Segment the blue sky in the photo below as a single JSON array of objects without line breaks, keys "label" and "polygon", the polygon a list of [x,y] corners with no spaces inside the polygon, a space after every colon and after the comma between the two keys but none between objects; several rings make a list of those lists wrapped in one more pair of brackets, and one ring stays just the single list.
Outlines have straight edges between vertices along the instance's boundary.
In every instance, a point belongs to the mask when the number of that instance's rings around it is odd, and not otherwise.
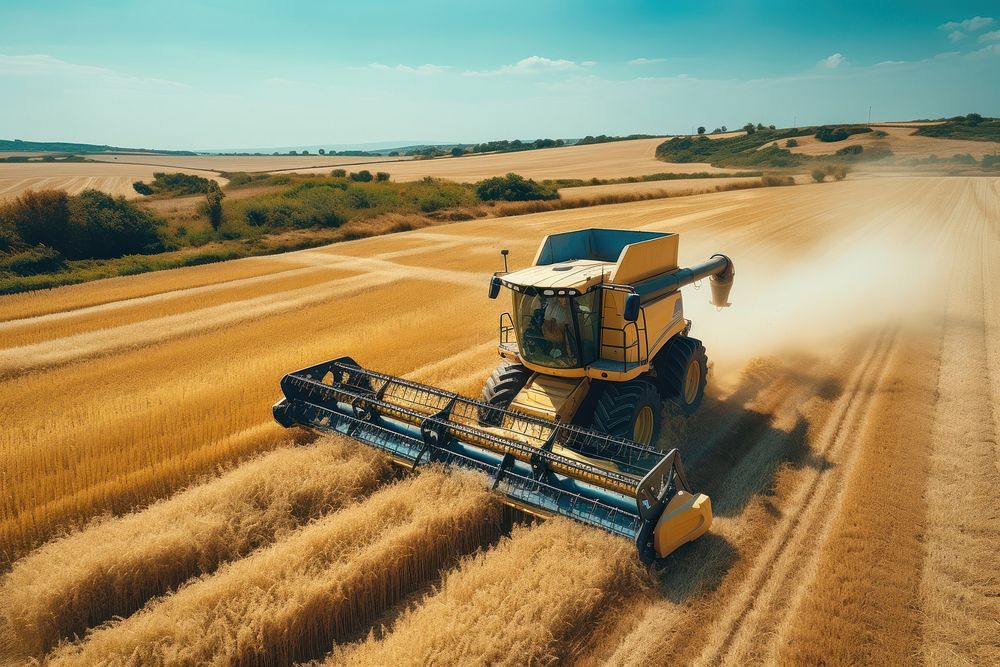
[{"label": "blue sky", "polygon": [[874,120],[937,117],[974,111],[1000,116],[1000,8],[996,3],[752,2],[456,2],[188,2],[60,2],[0,0],[0,138],[63,140],[163,148],[288,147],[408,140],[469,142],[500,138],[576,137],[591,134],[688,132],[696,125],[737,127],[749,121],[786,125],[865,120],[870,104]]}]

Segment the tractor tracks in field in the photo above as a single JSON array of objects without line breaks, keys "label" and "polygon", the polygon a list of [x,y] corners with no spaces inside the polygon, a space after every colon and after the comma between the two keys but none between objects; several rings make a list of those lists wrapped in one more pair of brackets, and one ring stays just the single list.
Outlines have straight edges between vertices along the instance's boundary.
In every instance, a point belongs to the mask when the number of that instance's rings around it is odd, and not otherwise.
[{"label": "tractor tracks in field", "polygon": [[[854,458],[843,453],[864,423],[877,388],[890,367],[897,344],[897,326],[891,326],[869,336],[868,345],[852,346],[826,363],[804,364],[800,360],[774,371],[765,366],[751,373],[749,390],[726,409],[741,406],[743,415],[718,433],[719,443],[691,473],[706,480],[700,488],[711,494],[717,519],[709,534],[666,563],[652,592],[635,595],[624,635],[595,637],[580,664],[636,665],[661,663],[664,655],[688,655],[695,664],[741,663],[761,661],[755,650],[766,650],[769,638],[788,612],[788,588],[801,585],[813,550],[834,515],[826,510],[837,501]],[[852,359],[860,360],[853,373],[846,372]],[[819,400],[812,402],[805,397],[814,394]]]},{"label": "tractor tracks in field", "polygon": [[782,617],[793,611],[788,605],[776,604],[774,598],[800,585],[800,580],[812,555],[811,546],[820,542],[831,515],[827,510],[835,503],[843,489],[840,483],[850,469],[856,453],[849,450],[855,435],[864,425],[868,410],[880,381],[889,367],[896,344],[896,330],[893,326],[877,334],[825,425],[812,453],[816,464],[783,505],[790,507],[773,529],[772,537],[762,545],[741,584],[721,601],[720,613],[713,614],[715,628],[696,661],[700,664],[734,663],[761,658],[756,652],[762,647],[761,637],[768,636],[782,618],[768,618],[769,615]]}]

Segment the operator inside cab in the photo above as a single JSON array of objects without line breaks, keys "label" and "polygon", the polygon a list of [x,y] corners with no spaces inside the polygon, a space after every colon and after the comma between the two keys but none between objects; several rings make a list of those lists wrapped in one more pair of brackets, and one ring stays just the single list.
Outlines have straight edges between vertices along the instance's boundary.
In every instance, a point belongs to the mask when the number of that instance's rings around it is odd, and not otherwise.
[{"label": "operator inside cab", "polygon": [[567,339],[567,330],[571,323],[568,298],[550,297],[543,300],[543,308],[542,335],[552,346],[553,356],[558,357],[562,349],[566,347]]},{"label": "operator inside cab", "polygon": [[594,294],[574,297],[565,296],[515,293],[514,301],[521,351],[527,361],[553,368],[577,368],[589,363],[596,354],[598,332],[596,327],[598,318],[592,316],[596,297],[596,290]]}]

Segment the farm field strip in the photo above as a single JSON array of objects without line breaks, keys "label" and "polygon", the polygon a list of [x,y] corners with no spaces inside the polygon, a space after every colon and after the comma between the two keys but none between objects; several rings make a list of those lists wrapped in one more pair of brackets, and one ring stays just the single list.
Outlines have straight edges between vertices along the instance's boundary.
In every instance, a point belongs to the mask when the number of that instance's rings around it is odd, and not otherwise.
[{"label": "farm field strip", "polygon": [[0,321],[5,322],[49,315],[57,316],[64,312],[105,305],[187,289],[221,286],[234,281],[289,271],[294,268],[274,257],[253,257],[232,261],[119,277],[47,290],[0,296]]},{"label": "farm field strip", "polygon": [[0,331],[8,331],[41,324],[48,324],[74,318],[81,318],[93,315],[103,315],[124,309],[134,308],[182,297],[191,297],[212,294],[238,288],[243,288],[273,281],[281,281],[291,277],[321,272],[324,267],[314,265],[295,268],[286,266],[276,272],[188,287],[184,287],[92,305],[88,305],[42,314],[0,321]]},{"label": "farm field strip", "polygon": [[[560,197],[568,201],[623,194],[656,196],[675,196],[716,192],[724,188],[734,186],[745,186],[760,183],[760,177],[730,177],[728,178],[698,178],[596,185],[560,188]],[[665,169],[673,169],[672,165],[665,165]]]},{"label": "farm field strip", "polygon": [[[876,137],[871,133],[856,134],[837,142],[821,142],[813,136],[795,138],[800,145],[787,149],[792,152],[810,155],[829,155],[847,146],[860,145],[867,151],[879,146],[884,146],[891,150],[895,158],[925,157],[934,154],[946,158],[956,154],[970,154],[977,159],[981,159],[985,155],[992,155],[999,145],[995,142],[966,140],[916,135],[916,127],[883,126],[878,128],[887,133],[887,137]],[[784,147],[784,142],[779,143]]]},{"label": "farm field strip", "polygon": [[330,169],[343,166],[407,161],[413,158],[402,156],[325,156],[321,155],[297,156],[275,156],[201,155],[191,156],[111,154],[88,156],[88,158],[101,162],[155,166],[159,172],[165,169],[235,172],[258,172],[320,168]]},{"label": "farm field strip", "polygon": [[782,590],[793,590],[802,583],[794,581],[795,576],[803,572],[816,543],[821,540],[830,517],[830,511],[843,487],[839,483],[844,470],[850,469],[851,455],[844,457],[842,453],[851,443],[867,417],[867,409],[892,359],[893,335],[882,335],[874,344],[867,359],[861,362],[860,371],[845,393],[843,400],[817,443],[815,456],[831,460],[833,467],[825,471],[821,465],[811,471],[787,505],[793,509],[786,513],[774,531],[772,538],[756,558],[755,565],[740,590],[733,595],[733,603],[724,608],[697,663],[701,664],[730,663],[760,659],[754,652],[759,648],[758,633],[768,631],[768,614],[780,614],[783,610],[781,605],[773,604],[774,597]]},{"label": "farm field strip", "polygon": [[991,226],[965,227],[962,256],[972,267],[960,262],[953,275],[941,351],[941,367],[932,430],[930,464],[932,481],[927,488],[926,558],[920,583],[920,601],[925,620],[921,657],[926,663],[991,664],[1000,659],[996,620],[1000,615],[1000,557],[995,546],[1000,542],[1000,511],[995,501],[1000,482],[998,443],[1000,439],[1000,418],[997,401],[998,346],[996,297],[1000,286],[995,268],[1000,244],[996,222],[1000,213],[995,200],[988,202]]},{"label": "farm field strip", "polygon": [[[600,658],[592,662],[620,665],[644,664],[666,653],[682,653],[696,660],[713,635],[731,630],[754,601],[749,591],[766,585],[772,556],[793,541],[803,498],[817,479],[825,479],[828,471],[823,448],[837,432],[836,423],[846,415],[862,386],[863,372],[855,371],[853,380],[834,396],[812,405],[795,402],[800,391],[818,386],[829,376],[822,373],[798,375],[789,368],[767,375],[764,389],[748,406],[743,422],[719,444],[713,460],[704,461],[691,471],[717,507],[710,538],[688,546],[685,560],[662,571],[659,589],[653,598],[641,594],[627,613],[637,618],[630,633],[622,637],[599,637],[592,649]],[[868,378],[878,369],[875,344],[868,347]],[[850,359],[861,352],[853,348],[842,355],[837,367],[850,367]],[[774,396],[774,386],[792,385]],[[762,379],[754,378],[751,388]]]},{"label": "farm field strip", "polygon": [[124,620],[90,633],[81,643],[61,646],[46,658],[49,665],[92,664],[97,661],[182,662],[242,664],[280,664],[322,656],[331,644],[361,630],[370,618],[429,579],[463,554],[496,540],[502,528],[500,507],[475,474],[448,474],[431,469],[378,492],[365,501],[310,524],[287,539],[187,585]]},{"label": "farm field strip", "polygon": [[53,541],[23,559],[0,580],[0,616],[13,636],[7,639],[38,659],[61,638],[71,638],[115,616],[128,616],[154,596],[161,595],[192,577],[213,572],[220,564],[241,557],[284,536],[308,522],[347,505],[374,490],[394,472],[390,462],[372,451],[340,439],[322,440],[307,448],[284,447],[262,456],[229,473],[135,513],[113,520],[96,523],[78,532]]},{"label": "farm field strip", "polygon": [[275,295],[266,295],[118,326],[107,329],[75,334],[55,340],[29,344],[0,351],[0,377],[56,366],[111,352],[119,349],[151,344],[187,335],[229,326],[242,321],[254,319],[303,307],[332,298],[340,298],[394,282],[399,276],[391,274],[366,274],[337,279],[284,291],[280,299]]},{"label": "farm field strip", "polygon": [[[138,180],[149,181],[153,179],[154,173],[163,170],[147,165],[96,163],[29,162],[0,164],[0,201],[13,198],[29,189],[62,189],[74,195],[88,188],[98,189],[113,195],[134,199],[140,196],[131,185]],[[213,179],[224,186],[228,181],[216,173],[195,168],[183,168],[177,170]]]},{"label": "farm field strip", "polygon": [[[382,367],[397,374],[432,360],[440,346],[461,350],[468,340],[483,341],[492,321],[490,302],[472,299],[468,288],[437,286],[434,291],[438,304],[458,304],[488,327],[475,331],[452,327],[447,334],[441,334],[453,320],[448,309],[428,313],[406,293],[388,287],[305,308],[279,317],[260,320],[237,337],[210,332],[123,352],[84,364],[30,374],[10,381],[0,395],[0,412],[16,411],[21,417],[0,435],[0,454],[6,462],[4,492],[0,497],[0,544],[8,557],[57,527],[103,511],[125,512],[132,504],[156,499],[217,466],[278,445],[289,437],[271,418],[269,407],[278,396],[278,379],[287,371],[360,348],[382,360]],[[410,330],[410,348],[357,327],[358,302],[376,298],[387,311],[383,321],[397,331]],[[72,396],[53,410],[53,391]],[[79,392],[74,387],[104,386],[101,392]],[[408,329],[418,316],[424,327]],[[417,282],[412,288],[427,290],[431,285]],[[155,378],[156,391],[150,391],[150,378]]]},{"label": "farm field strip", "polygon": [[[404,613],[380,640],[374,638],[335,650],[323,665],[373,665],[480,664],[503,665],[541,664],[556,661],[580,644],[605,609],[616,604],[627,590],[643,581],[630,544],[598,531],[591,530],[562,519],[554,519],[537,526],[519,526],[497,546],[466,561],[446,575],[439,589],[428,595]],[[512,563],[518,563],[517,576],[511,571]]]},{"label": "farm field strip", "polygon": [[297,290],[314,287],[318,289],[329,288],[333,281],[343,281],[357,276],[356,272],[319,266],[313,266],[272,275],[223,283],[214,288],[203,287],[165,293],[155,296],[117,302],[79,311],[67,311],[28,320],[17,320],[0,324],[0,349],[33,345],[97,331],[112,335],[122,327],[140,322],[165,322],[164,331],[171,329],[168,318],[188,313],[204,313],[206,325],[212,321],[208,309],[243,304],[251,306],[270,295],[284,295]]},{"label": "farm field strip", "polygon": [[[418,180],[427,176],[465,182],[471,182],[515,172],[527,178],[540,179],[576,178],[582,179],[639,176],[661,172],[694,173],[701,172],[718,173],[730,171],[702,163],[666,163],[655,158],[655,149],[665,138],[653,138],[515,152],[469,155],[458,158],[444,158],[381,164],[378,169],[390,173],[393,180],[400,181]],[[321,169],[296,169],[287,170],[303,173],[322,173]]]}]

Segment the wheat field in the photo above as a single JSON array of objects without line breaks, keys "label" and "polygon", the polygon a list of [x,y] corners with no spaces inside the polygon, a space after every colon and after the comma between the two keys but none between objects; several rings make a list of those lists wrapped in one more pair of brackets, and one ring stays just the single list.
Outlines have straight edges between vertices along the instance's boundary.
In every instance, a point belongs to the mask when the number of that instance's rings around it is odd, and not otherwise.
[{"label": "wheat field", "polygon": [[[454,664],[646,665],[651,664],[997,664],[1000,660],[1000,551],[999,468],[1000,402],[1000,178],[853,177],[843,182],[715,193],[466,222],[267,257],[127,277],[0,299],[0,570],[0,662],[53,664]],[[345,354],[375,368],[473,395],[496,362],[497,318],[508,304],[485,299],[488,276],[501,265],[498,249],[509,247],[512,269],[527,265],[544,234],[592,226],[680,232],[683,264],[725,251],[737,265],[732,308],[719,313],[707,303],[707,290],[687,288],[684,307],[715,365],[712,385],[699,412],[672,433],[695,487],[711,495],[716,518],[710,533],[648,571],[638,565],[632,544],[566,521],[530,522],[503,512],[481,478],[432,470],[406,475],[356,444],[282,429],[269,416],[282,373]]]},{"label": "wheat field", "polygon": [[[0,200],[13,198],[27,190],[59,189],[74,195],[86,189],[97,189],[113,195],[134,198],[140,197],[131,185],[138,180],[151,181],[155,172],[163,171],[162,167],[138,164],[92,163],[29,162],[0,164]],[[174,170],[210,178],[224,185],[228,182],[214,171],[187,167]]]}]

